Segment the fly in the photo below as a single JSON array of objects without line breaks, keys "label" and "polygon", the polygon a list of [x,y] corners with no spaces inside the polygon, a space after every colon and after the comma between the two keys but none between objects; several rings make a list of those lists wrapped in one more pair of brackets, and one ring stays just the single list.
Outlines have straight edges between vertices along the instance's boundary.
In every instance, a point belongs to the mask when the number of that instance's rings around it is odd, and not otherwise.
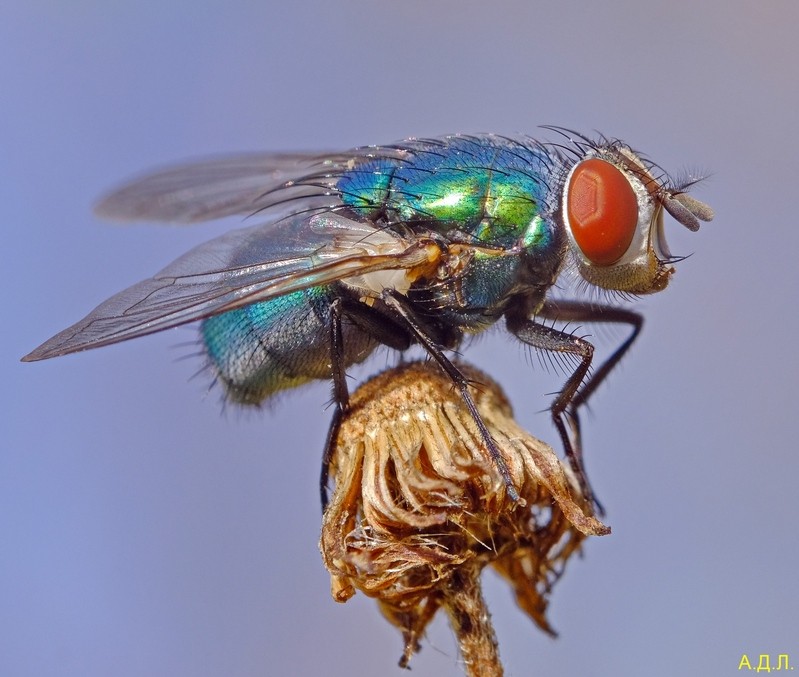
[{"label": "fly", "polygon": [[[96,208],[99,215],[116,219],[195,222],[235,215],[266,215],[265,223],[230,232],[195,248],[152,277],[108,299],[78,323],[62,331],[22,359],[36,361],[123,341],[198,320],[207,360],[230,401],[256,406],[278,392],[313,380],[332,377],[335,408],[327,439],[320,486],[324,505],[329,461],[342,416],[350,404],[345,369],[366,359],[380,344],[401,351],[419,343],[452,379],[481,434],[510,497],[519,498],[511,476],[478,413],[465,377],[447,355],[468,336],[503,319],[509,332],[530,347],[575,358],[572,369],[550,410],[567,456],[586,496],[593,497],[582,464],[579,410],[631,346],[642,328],[643,316],[620,305],[552,298],[550,293],[559,277],[572,274],[591,286],[628,296],[658,292],[667,286],[679,258],[670,255],[664,236],[663,211],[693,232],[714,216],[711,209],[686,193],[696,179],[676,184],[663,170],[620,141],[603,137],[594,140],[562,128],[548,127],[567,139],[560,144],[490,135],[413,139],[389,146],[371,146],[333,154],[254,154],[189,164],[145,176],[108,195]],[[553,321],[618,323],[630,327],[629,335],[597,369],[591,372],[594,348],[589,341],[553,325]]]}]

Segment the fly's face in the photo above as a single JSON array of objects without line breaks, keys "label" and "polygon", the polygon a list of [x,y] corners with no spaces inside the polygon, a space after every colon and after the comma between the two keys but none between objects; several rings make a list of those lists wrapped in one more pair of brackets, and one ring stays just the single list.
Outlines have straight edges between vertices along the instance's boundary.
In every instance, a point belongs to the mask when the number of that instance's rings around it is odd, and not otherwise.
[{"label": "fly's face", "polygon": [[699,220],[710,221],[714,215],[710,208],[683,192],[688,186],[672,187],[652,175],[653,166],[643,160],[626,146],[618,143],[595,146],[571,167],[566,177],[561,205],[561,217],[567,231],[574,262],[581,276],[588,282],[601,288],[637,294],[644,294],[659,291],[666,287],[674,270],[671,264],[675,259],[670,254],[664,237],[663,214],[664,209],[683,225],[693,231],[698,230]]}]

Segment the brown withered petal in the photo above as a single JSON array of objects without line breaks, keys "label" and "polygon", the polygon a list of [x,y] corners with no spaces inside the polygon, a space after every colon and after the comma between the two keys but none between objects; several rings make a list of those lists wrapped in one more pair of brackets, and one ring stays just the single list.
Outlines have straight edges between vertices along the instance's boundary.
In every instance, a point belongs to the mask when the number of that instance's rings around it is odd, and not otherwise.
[{"label": "brown withered petal", "polygon": [[439,607],[447,611],[456,634],[467,674],[501,675],[496,642],[478,579],[483,568],[490,564],[511,583],[519,606],[547,633],[554,634],[545,616],[549,595],[566,562],[587,535],[603,535],[611,531],[593,515],[569,469],[561,463],[552,448],[528,434],[514,420],[509,402],[493,379],[466,364],[458,365],[470,380],[478,410],[502,454],[521,499],[511,500],[475,425],[451,380],[432,363],[420,362],[395,367],[369,380],[352,395],[351,407],[343,421],[331,466],[336,488],[324,515],[320,547],[332,580],[332,594],[337,601],[345,601],[359,590],[377,599],[386,618],[402,631],[405,649],[400,664],[404,666],[419,647],[419,640]]}]

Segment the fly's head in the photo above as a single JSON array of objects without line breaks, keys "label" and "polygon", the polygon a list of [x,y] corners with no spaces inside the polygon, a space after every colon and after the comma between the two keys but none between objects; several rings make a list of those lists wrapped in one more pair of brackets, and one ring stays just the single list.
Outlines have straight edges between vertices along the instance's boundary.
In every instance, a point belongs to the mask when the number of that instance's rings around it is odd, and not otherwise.
[{"label": "fly's head", "polygon": [[590,142],[582,137],[575,145],[580,151],[580,156],[571,166],[565,178],[560,206],[562,220],[567,232],[573,261],[582,278],[596,287],[633,294],[645,294],[660,291],[666,287],[674,270],[672,263],[680,258],[670,255],[664,235],[664,210],[690,231],[698,231],[701,222],[713,219],[713,209],[688,195],[686,191],[693,182],[682,185],[673,185],[656,166],[642,159],[626,145],[616,141]]}]

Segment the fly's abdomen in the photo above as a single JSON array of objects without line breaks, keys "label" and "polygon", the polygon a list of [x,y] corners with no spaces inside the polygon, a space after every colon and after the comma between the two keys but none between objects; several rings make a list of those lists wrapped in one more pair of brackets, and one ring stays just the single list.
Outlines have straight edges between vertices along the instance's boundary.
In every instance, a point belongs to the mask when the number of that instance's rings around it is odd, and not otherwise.
[{"label": "fly's abdomen", "polygon": [[[202,321],[201,336],[211,365],[232,401],[245,404],[258,404],[278,391],[298,386],[314,379],[330,379],[330,305],[335,297],[329,287],[317,287],[289,294],[210,317]],[[374,350],[376,343],[356,327],[345,323],[342,327],[346,366],[362,361]]]},{"label": "fly's abdomen", "polygon": [[548,181],[553,171],[552,158],[540,148],[500,137],[466,137],[454,136],[438,141],[409,141],[407,159],[376,157],[343,174],[336,185],[344,203],[368,219],[384,218],[411,224],[420,222],[443,233],[455,229],[467,232],[486,244],[506,245],[523,237],[530,223],[547,208],[550,198]]}]

